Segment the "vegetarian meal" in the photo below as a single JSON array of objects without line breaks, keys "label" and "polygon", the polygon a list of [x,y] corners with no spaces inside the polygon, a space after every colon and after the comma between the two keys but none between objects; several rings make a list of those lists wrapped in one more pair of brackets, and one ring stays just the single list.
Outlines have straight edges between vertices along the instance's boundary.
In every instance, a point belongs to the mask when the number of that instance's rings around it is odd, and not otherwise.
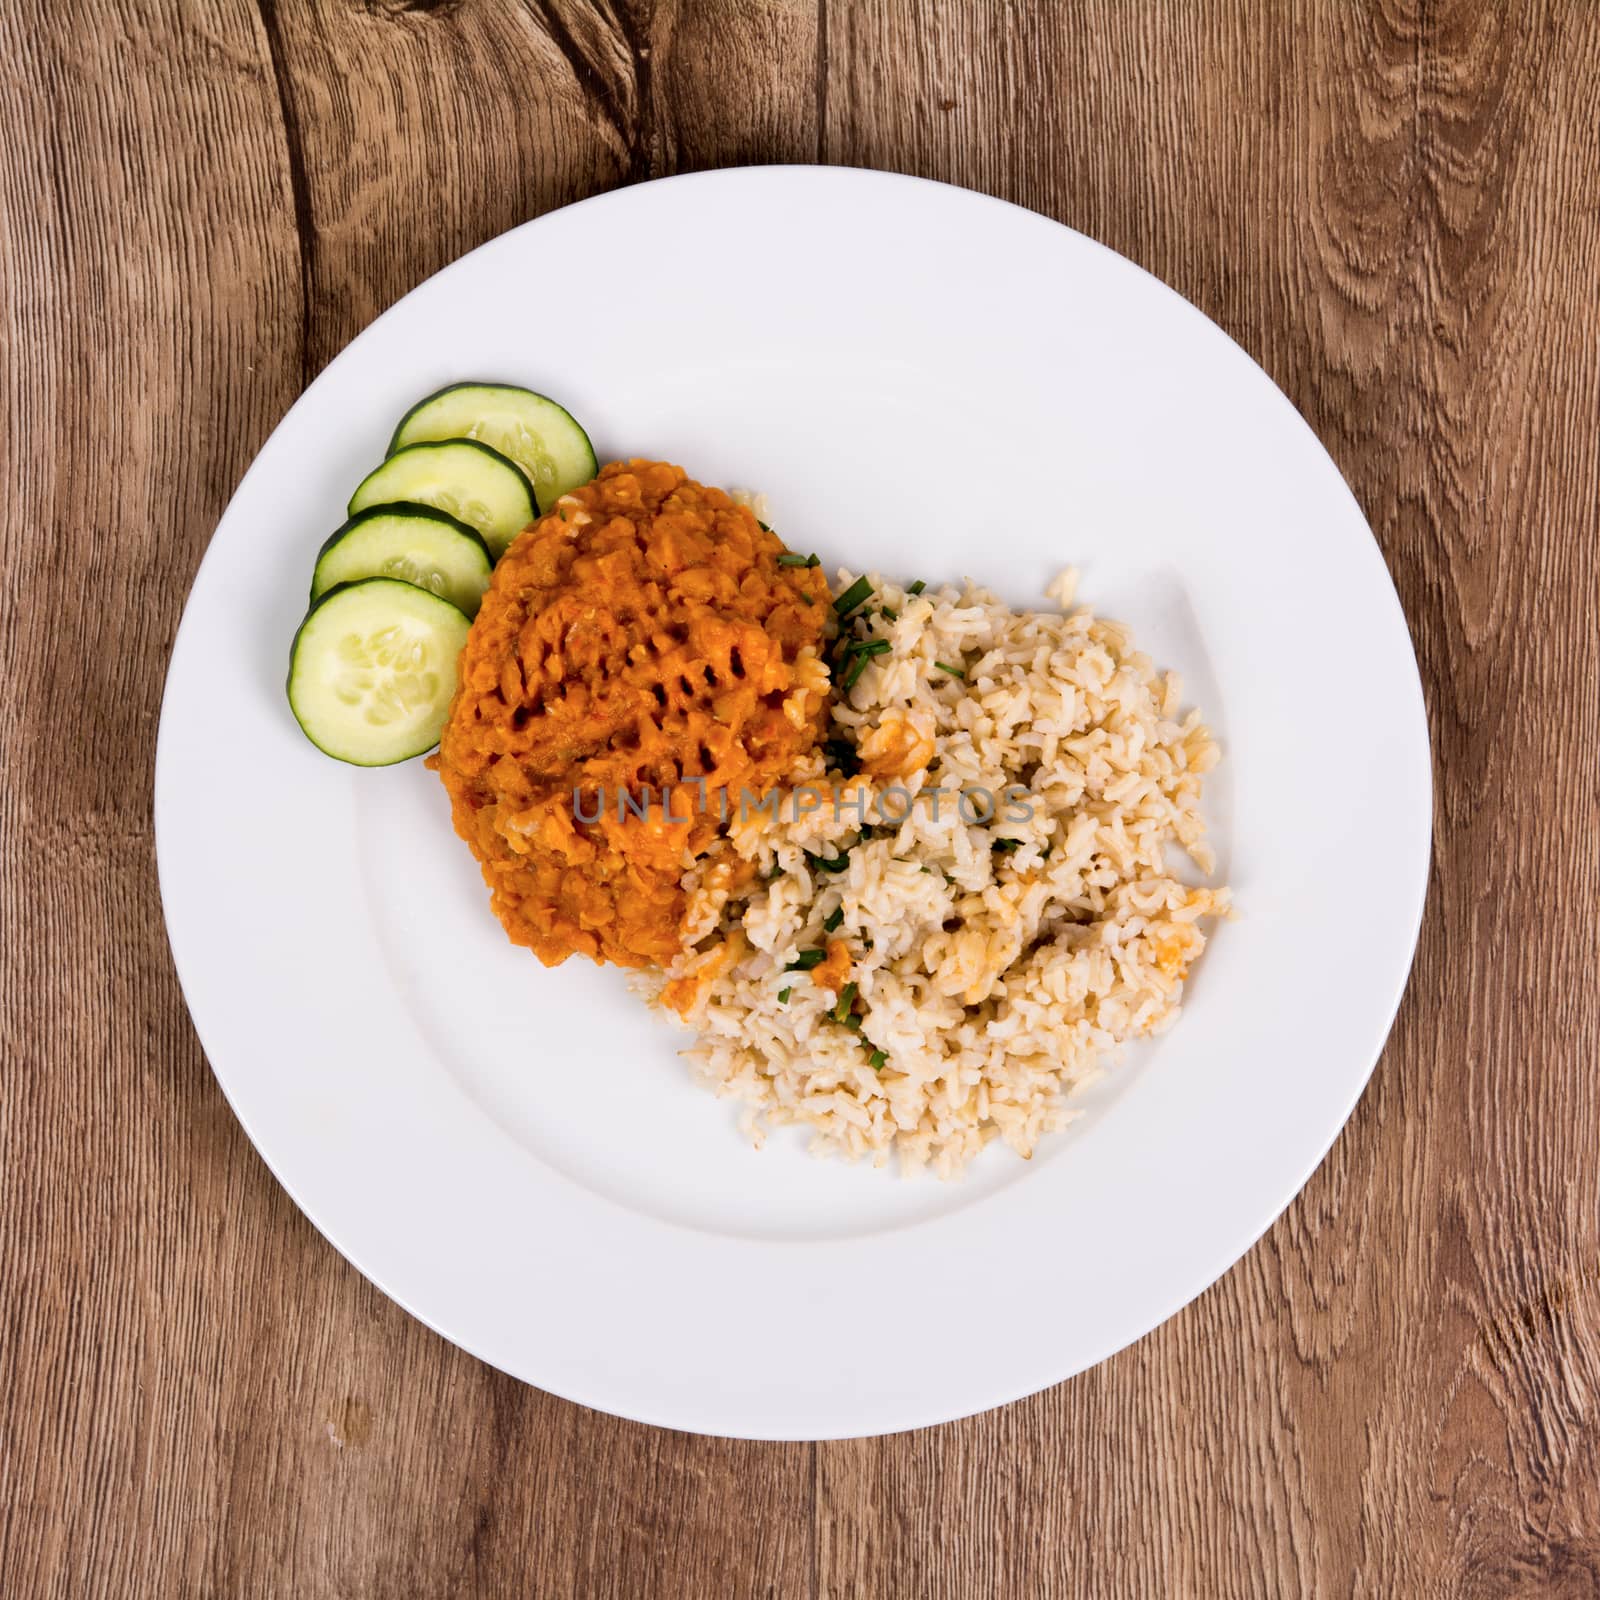
[{"label": "vegetarian meal", "polygon": [[359,765],[384,765],[430,751],[507,935],[552,967],[574,955],[631,969],[635,989],[693,1038],[684,1052],[700,1082],[743,1103],[748,1134],[800,1123],[820,1150],[953,1174],[997,1138],[1023,1157],[1072,1116],[1069,1096],[1127,1042],[1171,1027],[1210,922],[1229,913],[1228,890],[1189,881],[1213,873],[1198,802],[1219,750],[1173,674],[1158,671],[1122,627],[1075,606],[1070,570],[1051,587],[1052,611],[1012,611],[983,589],[840,571],[831,590],[816,555],[789,550],[749,503],[663,462],[619,460],[599,470],[585,433],[554,401],[507,385],[468,384],[428,397],[400,421],[387,459],[355,489],[347,522],[323,546],[291,657],[288,698],[305,733],[325,753]]}]

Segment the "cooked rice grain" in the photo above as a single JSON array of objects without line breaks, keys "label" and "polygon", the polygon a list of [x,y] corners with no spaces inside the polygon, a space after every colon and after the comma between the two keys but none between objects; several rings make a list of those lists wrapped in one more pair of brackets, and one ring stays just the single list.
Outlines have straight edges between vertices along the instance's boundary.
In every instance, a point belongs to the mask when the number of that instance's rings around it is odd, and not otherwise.
[{"label": "cooked rice grain", "polygon": [[[996,1136],[1023,1157],[1074,1115],[1065,1100],[1129,1040],[1166,1031],[1177,1017],[1185,974],[1206,943],[1201,921],[1228,913],[1228,890],[1194,886],[1173,873],[1173,845],[1205,875],[1215,870],[1199,811],[1201,779],[1219,753],[1197,710],[1180,717],[1181,684],[1135,649],[1127,629],[1089,613],[1015,613],[972,584],[914,596],[873,574],[874,599],[846,630],[858,639],[888,641],[834,705],[832,737],[855,745],[864,774],[846,780],[813,755],[796,784],[833,785],[845,799],[794,818],[790,790],[778,818],[754,809],[686,878],[694,943],[669,976],[691,980],[685,1019],[699,1039],[685,1054],[704,1085],[746,1103],[744,1125],[759,1144],[768,1125],[798,1122],[813,1130],[815,1149],[952,1175]],[[919,796],[900,825],[860,828],[850,797],[877,798],[893,782]],[[855,998],[793,967],[801,953],[844,940]],[[949,791],[984,789],[998,801],[994,820],[953,803]],[[755,864],[764,880],[730,893],[728,865],[736,856]],[[1051,597],[1070,605],[1077,575],[1069,568],[1050,587]],[[1008,785],[1021,785],[1030,815],[998,803]],[[823,871],[817,860],[844,855],[843,871]]]}]

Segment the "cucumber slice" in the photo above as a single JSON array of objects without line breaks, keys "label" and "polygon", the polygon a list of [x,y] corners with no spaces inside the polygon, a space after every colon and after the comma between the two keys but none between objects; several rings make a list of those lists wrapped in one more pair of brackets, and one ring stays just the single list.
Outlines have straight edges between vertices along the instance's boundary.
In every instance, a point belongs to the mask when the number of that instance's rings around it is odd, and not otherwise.
[{"label": "cucumber slice", "polygon": [[436,508],[475,528],[496,560],[517,534],[537,517],[533,490],[522,470],[493,448],[476,441],[461,438],[406,446],[391,455],[358,486],[348,505],[350,516],[379,504],[408,502]]},{"label": "cucumber slice", "polygon": [[402,502],[372,507],[353,516],[322,545],[313,575],[310,598],[313,603],[334,586],[373,577],[394,577],[426,589],[448,600],[469,617],[475,615],[491,577],[492,562],[483,539],[473,528],[443,512],[419,504]]},{"label": "cucumber slice", "polygon": [[336,759],[361,766],[384,766],[422,754],[438,743],[457,683],[457,661],[471,628],[467,617],[450,602],[422,588],[397,579],[379,577],[342,585],[328,591],[311,609],[295,634],[286,689],[293,713],[312,744]]},{"label": "cucumber slice", "polygon": [[569,413],[556,402],[524,388],[500,384],[464,383],[447,387],[419,402],[401,419],[390,446],[391,453],[420,441],[467,437],[487,443],[517,463],[532,481],[539,507],[548,511],[560,496],[595,477],[598,462],[587,434]]}]

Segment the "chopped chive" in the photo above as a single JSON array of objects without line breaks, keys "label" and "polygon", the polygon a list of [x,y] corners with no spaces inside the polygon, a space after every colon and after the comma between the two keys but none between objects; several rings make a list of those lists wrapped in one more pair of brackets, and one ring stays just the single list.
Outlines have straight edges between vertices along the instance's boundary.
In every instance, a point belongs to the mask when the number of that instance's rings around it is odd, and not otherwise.
[{"label": "chopped chive", "polygon": [[855,580],[833,603],[837,615],[842,619],[863,604],[874,591],[868,577],[862,576]]},{"label": "chopped chive", "polygon": [[860,1032],[862,1025],[862,1018],[853,1012],[847,1014],[841,1021],[842,1025],[851,1031]]},{"label": "chopped chive", "polygon": [[795,960],[784,967],[784,972],[809,972],[821,963],[825,958],[826,952],[819,948],[807,948],[799,951]]},{"label": "chopped chive", "polygon": [[841,990],[833,1012],[834,1020],[842,1024],[851,1013],[850,1009],[858,988],[856,982],[847,982]]},{"label": "chopped chive", "polygon": [[808,592],[801,591],[800,598],[802,603],[808,606],[814,605],[814,597]]},{"label": "chopped chive", "polygon": [[992,849],[1006,853],[1011,853],[1021,848],[1022,841],[1014,838],[1003,838],[992,841]]},{"label": "chopped chive", "polygon": [[868,1063],[870,1068],[875,1071],[881,1070],[888,1060],[887,1052],[881,1049],[874,1049],[868,1057]]},{"label": "chopped chive", "polygon": [[831,933],[841,926],[844,915],[842,905],[834,910],[823,922],[823,933]]},{"label": "chopped chive", "polygon": [[779,1004],[787,1004],[792,994],[792,987],[786,985],[778,993],[777,998]]},{"label": "chopped chive", "polygon": [[859,678],[869,660],[887,653],[892,649],[891,641],[880,639],[868,640],[849,640],[841,651],[838,666],[845,669],[845,677],[842,684],[843,689],[848,690]]},{"label": "chopped chive", "polygon": [[774,532],[771,526],[758,518],[758,526],[765,532],[770,533]]},{"label": "chopped chive", "polygon": [[811,553],[807,559],[806,565],[813,568],[820,566],[820,559],[815,553]]},{"label": "chopped chive", "polygon": [[927,586],[924,580],[918,579],[907,588],[906,593],[911,596],[915,596],[921,594]]},{"label": "chopped chive", "polygon": [[842,872],[849,866],[848,852],[829,858],[810,852],[806,852],[806,858],[810,866],[817,870],[832,873]]},{"label": "chopped chive", "polygon": [[964,669],[942,662],[933,663],[937,669],[957,678],[965,679]]},{"label": "chopped chive", "polygon": [[885,619],[892,623],[898,620],[898,612],[889,607],[885,606],[880,608],[880,615]]},{"label": "chopped chive", "polygon": [[781,567],[797,567],[804,568],[810,566],[813,559],[805,555],[786,551],[777,557],[777,564]]}]

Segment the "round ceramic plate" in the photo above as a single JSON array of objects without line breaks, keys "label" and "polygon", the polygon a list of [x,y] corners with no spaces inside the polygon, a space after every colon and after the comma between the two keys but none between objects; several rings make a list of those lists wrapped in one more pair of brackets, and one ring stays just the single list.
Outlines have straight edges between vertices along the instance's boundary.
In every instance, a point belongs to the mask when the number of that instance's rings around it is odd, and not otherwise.
[{"label": "round ceramic plate", "polygon": [[[484,246],[421,286],[364,332],[308,389],[264,447],[227,510],[193,587],[173,654],[160,728],[155,804],[161,882],[173,954],[199,1034],[224,1091],[271,1169],[330,1241],[411,1313],[487,1361],[559,1395],[635,1419],[709,1433],[788,1439],[872,1434],[955,1418],[1057,1383],[1147,1332],[1217,1278],[1279,1214],[1328,1148],[1365,1084],[1404,987],[1424,897],[1430,829],[1430,759],[1417,670],[1394,589],[1359,508],[1314,436],[1267,377],[1203,315],[1123,258],[1035,214],[961,190],[870,172],[789,168],[726,171],[629,188],[544,217]],[[1081,1099],[1085,1115],[1023,1162],[995,1145],[956,1183],[811,1157],[793,1129],[752,1150],[731,1106],[692,1085],[674,1031],[630,997],[618,972],[573,961],[552,972],[506,942],[437,779],[420,764],[359,771],[321,757],[292,721],[282,686],[315,552],[413,399],[466,378],[499,378],[556,395],[588,426],[600,457],[665,457],[705,481],[766,492],[787,542],[826,560],[936,580],[971,575],[1017,605],[1043,605],[1043,583],[1069,561],[1081,568],[1080,601],[1133,625],[1141,647],[1180,673],[1225,751],[1205,797],[1220,869],[1243,914],[1215,932],[1172,1033],[1132,1052]]]}]

